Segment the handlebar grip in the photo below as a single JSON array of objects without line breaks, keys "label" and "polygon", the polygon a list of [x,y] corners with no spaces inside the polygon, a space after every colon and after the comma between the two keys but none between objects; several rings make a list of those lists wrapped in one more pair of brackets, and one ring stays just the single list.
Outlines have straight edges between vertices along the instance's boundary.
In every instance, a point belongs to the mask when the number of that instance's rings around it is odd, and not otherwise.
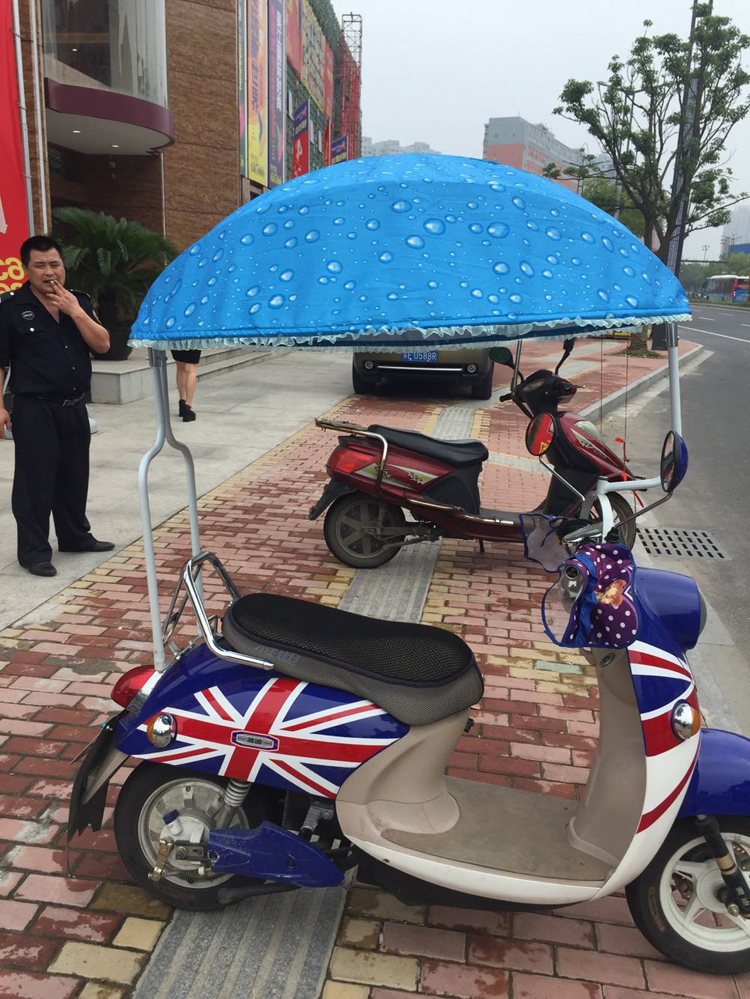
[{"label": "handlebar grip", "polygon": [[513,397],[513,393],[510,392],[499,396],[498,402],[512,401]]}]

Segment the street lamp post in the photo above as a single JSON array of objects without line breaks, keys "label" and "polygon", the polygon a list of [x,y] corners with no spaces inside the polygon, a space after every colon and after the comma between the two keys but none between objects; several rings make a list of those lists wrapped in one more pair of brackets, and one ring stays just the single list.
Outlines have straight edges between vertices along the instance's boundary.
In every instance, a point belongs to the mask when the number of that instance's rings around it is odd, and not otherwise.
[{"label": "street lamp post", "polygon": [[[688,211],[689,193],[680,194],[684,181],[683,154],[694,136],[696,108],[701,98],[702,82],[693,71],[693,50],[696,24],[699,17],[703,17],[712,15],[713,0],[705,3],[693,0],[688,50],[688,73],[683,94],[683,116],[678,138],[672,188],[672,199],[679,198],[678,213],[669,243],[666,264],[678,277],[685,234],[685,225]],[[655,349],[665,350],[669,346],[667,325],[662,323],[654,326],[652,344]],[[676,340],[676,328],[673,335]]]}]

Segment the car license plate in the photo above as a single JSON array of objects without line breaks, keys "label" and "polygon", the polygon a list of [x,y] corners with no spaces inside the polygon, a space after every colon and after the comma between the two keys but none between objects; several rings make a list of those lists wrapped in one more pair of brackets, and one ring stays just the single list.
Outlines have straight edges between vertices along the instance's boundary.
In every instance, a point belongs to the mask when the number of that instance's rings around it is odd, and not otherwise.
[{"label": "car license plate", "polygon": [[413,362],[432,363],[437,362],[437,350],[428,350],[424,351],[416,351],[402,352],[402,361]]}]

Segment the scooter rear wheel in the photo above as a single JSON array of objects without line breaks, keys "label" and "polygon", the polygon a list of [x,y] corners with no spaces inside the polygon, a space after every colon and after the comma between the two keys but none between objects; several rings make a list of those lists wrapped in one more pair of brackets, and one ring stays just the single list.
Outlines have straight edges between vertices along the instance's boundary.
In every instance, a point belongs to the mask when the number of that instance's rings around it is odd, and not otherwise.
[{"label": "scooter rear wheel", "polygon": [[[375,499],[360,492],[343,495],[330,506],[324,521],[324,535],[328,548],[339,561],[346,565],[357,568],[375,568],[387,563],[399,552],[401,545],[393,542],[398,539],[380,539],[371,534],[364,533],[364,528],[373,528],[377,526],[382,505]],[[406,522],[400,506],[384,505],[383,527],[402,528]]]},{"label": "scooter rear wheel", "polygon": [[[172,906],[199,911],[226,908],[219,901],[218,890],[253,883],[249,878],[224,874],[199,875],[200,860],[176,860],[173,849],[159,881],[148,879],[156,863],[160,837],[164,826],[163,815],[174,809],[179,810],[186,840],[205,843],[212,827],[212,819],[222,802],[227,780],[210,774],[187,771],[171,765],[142,762],[129,776],[118,797],[114,817],[114,829],[119,852],[126,867],[136,882],[152,895]],[[249,829],[259,825],[267,816],[261,800],[252,792],[234,815],[230,828]]]},{"label": "scooter rear wheel", "polygon": [[[720,898],[723,882],[716,863],[705,842],[691,819],[684,819],[675,824],[661,848],[643,873],[626,888],[627,899],[634,921],[646,938],[669,959],[695,970],[717,974],[740,974],[750,971],[750,921],[728,915]],[[745,816],[719,817],[722,833],[738,864],[745,871],[750,870],[750,818]]]}]

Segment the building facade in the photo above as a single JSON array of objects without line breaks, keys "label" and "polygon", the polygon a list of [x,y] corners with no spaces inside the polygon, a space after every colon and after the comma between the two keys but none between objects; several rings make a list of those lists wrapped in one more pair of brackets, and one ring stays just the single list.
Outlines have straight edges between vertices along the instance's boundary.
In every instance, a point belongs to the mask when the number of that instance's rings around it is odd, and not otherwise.
[{"label": "building facade", "polygon": [[[562,172],[567,168],[580,166],[583,162],[582,149],[574,149],[557,140],[548,127],[542,124],[533,124],[519,116],[511,117],[491,118],[484,128],[483,158],[499,163],[506,164],[537,175],[542,175],[546,166],[552,163]],[[578,184],[575,178],[560,177],[558,182],[574,190]]]},{"label": "building facade", "polygon": [[392,139],[375,142],[368,136],[363,136],[361,155],[365,157],[411,153],[441,154],[439,150],[432,149],[428,143],[416,142],[404,147],[399,140]]},{"label": "building facade", "polygon": [[[309,171],[324,166],[328,144],[349,126],[349,157],[359,154],[360,69],[329,0],[30,0],[18,4],[4,3],[3,60],[15,94],[5,93],[2,144],[18,149],[18,155],[5,157],[0,192],[0,221],[4,221],[11,191],[24,200],[23,224],[0,226],[0,293],[18,285],[18,261],[10,277],[5,266],[27,234],[54,230],[54,208],[72,205],[133,220],[164,234],[182,250],[246,201],[292,176],[292,125],[299,106],[309,101]],[[252,147],[256,119],[264,141]]]},{"label": "building facade", "polygon": [[731,253],[748,251],[741,248],[750,243],[750,208],[744,207],[733,208],[731,221],[723,227],[721,242],[721,256],[724,257]]}]

